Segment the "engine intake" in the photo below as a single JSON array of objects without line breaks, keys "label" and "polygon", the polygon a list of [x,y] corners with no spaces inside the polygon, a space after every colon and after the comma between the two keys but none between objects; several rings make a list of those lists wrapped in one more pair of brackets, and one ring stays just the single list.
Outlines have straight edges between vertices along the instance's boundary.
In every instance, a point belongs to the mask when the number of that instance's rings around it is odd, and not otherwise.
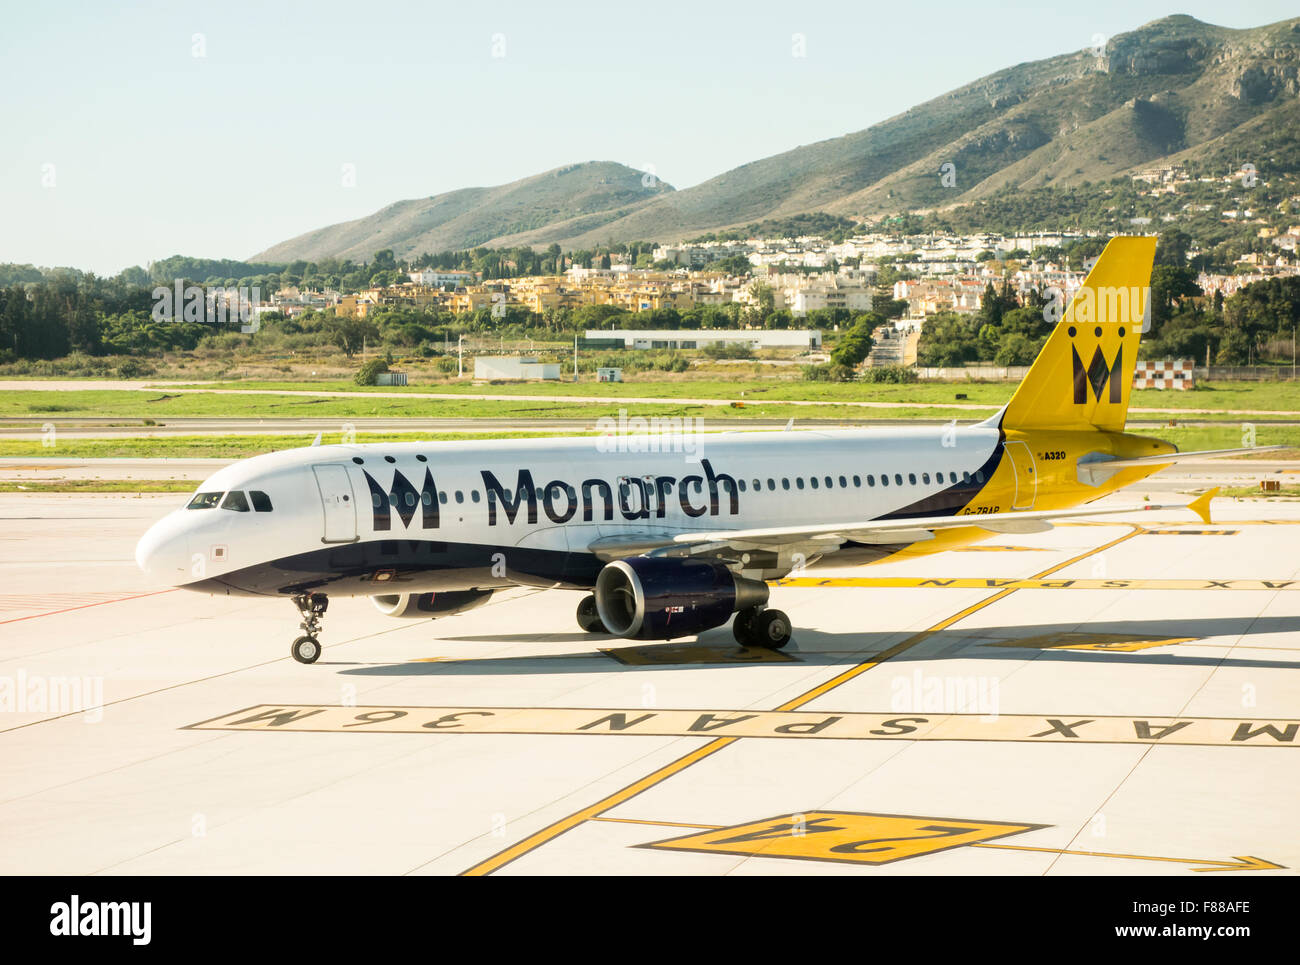
[{"label": "engine intake", "polygon": [[387,616],[399,618],[431,618],[450,615],[466,611],[482,604],[491,597],[493,590],[453,591],[429,592],[421,594],[392,594],[372,596],[371,601],[380,612]]},{"label": "engine intake", "polygon": [[766,603],[769,589],[765,583],[736,576],[724,564],[704,560],[639,556],[611,562],[602,569],[597,578],[595,598],[601,621],[611,634],[634,639],[669,639],[698,633],[724,624],[733,612]]}]

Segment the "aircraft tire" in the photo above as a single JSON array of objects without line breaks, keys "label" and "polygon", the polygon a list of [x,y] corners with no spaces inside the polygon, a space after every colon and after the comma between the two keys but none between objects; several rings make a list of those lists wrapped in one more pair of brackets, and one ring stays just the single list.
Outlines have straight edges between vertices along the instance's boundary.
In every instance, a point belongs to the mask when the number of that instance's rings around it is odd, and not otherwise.
[{"label": "aircraft tire", "polygon": [[291,647],[291,654],[296,661],[305,664],[312,664],[318,659],[322,651],[322,647],[314,637],[308,636],[301,636],[295,639]]}]

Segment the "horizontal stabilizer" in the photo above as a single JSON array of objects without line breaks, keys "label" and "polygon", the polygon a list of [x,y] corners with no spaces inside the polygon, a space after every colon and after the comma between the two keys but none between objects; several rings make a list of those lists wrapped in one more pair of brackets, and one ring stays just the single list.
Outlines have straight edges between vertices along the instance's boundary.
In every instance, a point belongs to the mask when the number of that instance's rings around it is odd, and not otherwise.
[{"label": "horizontal stabilizer", "polygon": [[1076,468],[1079,481],[1093,486],[1102,484],[1119,471],[1130,468],[1154,466],[1165,466],[1183,462],[1195,462],[1216,458],[1252,455],[1289,448],[1281,445],[1273,446],[1181,452],[1171,452],[1157,455],[1120,459],[1113,459],[1101,456],[1089,461],[1081,461]]},{"label": "horizontal stabilizer", "polygon": [[1154,465],[1162,465],[1190,461],[1199,461],[1205,459],[1252,455],[1289,448],[1281,445],[1259,447],[1179,452],[1125,459],[1099,460],[1088,465],[1114,469]]},{"label": "horizontal stabilizer", "polygon": [[1216,487],[1204,493],[1187,505],[1189,509],[1196,513],[1203,523],[1208,525],[1212,523],[1209,508],[1211,500],[1218,494],[1220,488]]}]

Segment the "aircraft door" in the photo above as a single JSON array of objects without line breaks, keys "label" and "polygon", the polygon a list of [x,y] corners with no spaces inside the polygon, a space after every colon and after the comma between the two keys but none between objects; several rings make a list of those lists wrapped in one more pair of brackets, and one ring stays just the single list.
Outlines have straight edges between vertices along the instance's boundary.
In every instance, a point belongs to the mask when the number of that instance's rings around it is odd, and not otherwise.
[{"label": "aircraft door", "polygon": [[355,502],[347,469],[340,465],[315,465],[313,469],[322,502],[324,517],[322,542],[329,543],[353,542],[358,539]]},{"label": "aircraft door", "polygon": [[1005,442],[1005,448],[1014,470],[1015,490],[1011,508],[1015,510],[1031,510],[1035,502],[1037,485],[1036,468],[1032,452],[1026,443],[1017,441]]}]

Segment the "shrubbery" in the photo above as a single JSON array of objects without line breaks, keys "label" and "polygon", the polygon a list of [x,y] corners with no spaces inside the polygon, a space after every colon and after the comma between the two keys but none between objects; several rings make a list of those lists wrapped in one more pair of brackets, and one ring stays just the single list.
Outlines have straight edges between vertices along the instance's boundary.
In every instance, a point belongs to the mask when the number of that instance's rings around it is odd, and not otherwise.
[{"label": "shrubbery", "polygon": [[870,367],[861,371],[861,380],[870,383],[906,384],[918,382],[918,374],[914,368],[901,365],[886,365],[888,366]]},{"label": "shrubbery", "polygon": [[376,384],[378,375],[389,371],[388,363],[383,359],[372,359],[362,365],[354,377],[354,382],[359,386],[372,386]]},{"label": "shrubbery", "polygon": [[838,382],[853,381],[855,377],[855,371],[852,367],[835,363],[827,363],[804,366],[802,370],[804,380],[818,382],[822,381],[831,382]]},{"label": "shrubbery", "polygon": [[712,359],[719,360],[736,360],[753,358],[753,350],[750,345],[737,342],[709,341],[702,349],[703,354]]}]

